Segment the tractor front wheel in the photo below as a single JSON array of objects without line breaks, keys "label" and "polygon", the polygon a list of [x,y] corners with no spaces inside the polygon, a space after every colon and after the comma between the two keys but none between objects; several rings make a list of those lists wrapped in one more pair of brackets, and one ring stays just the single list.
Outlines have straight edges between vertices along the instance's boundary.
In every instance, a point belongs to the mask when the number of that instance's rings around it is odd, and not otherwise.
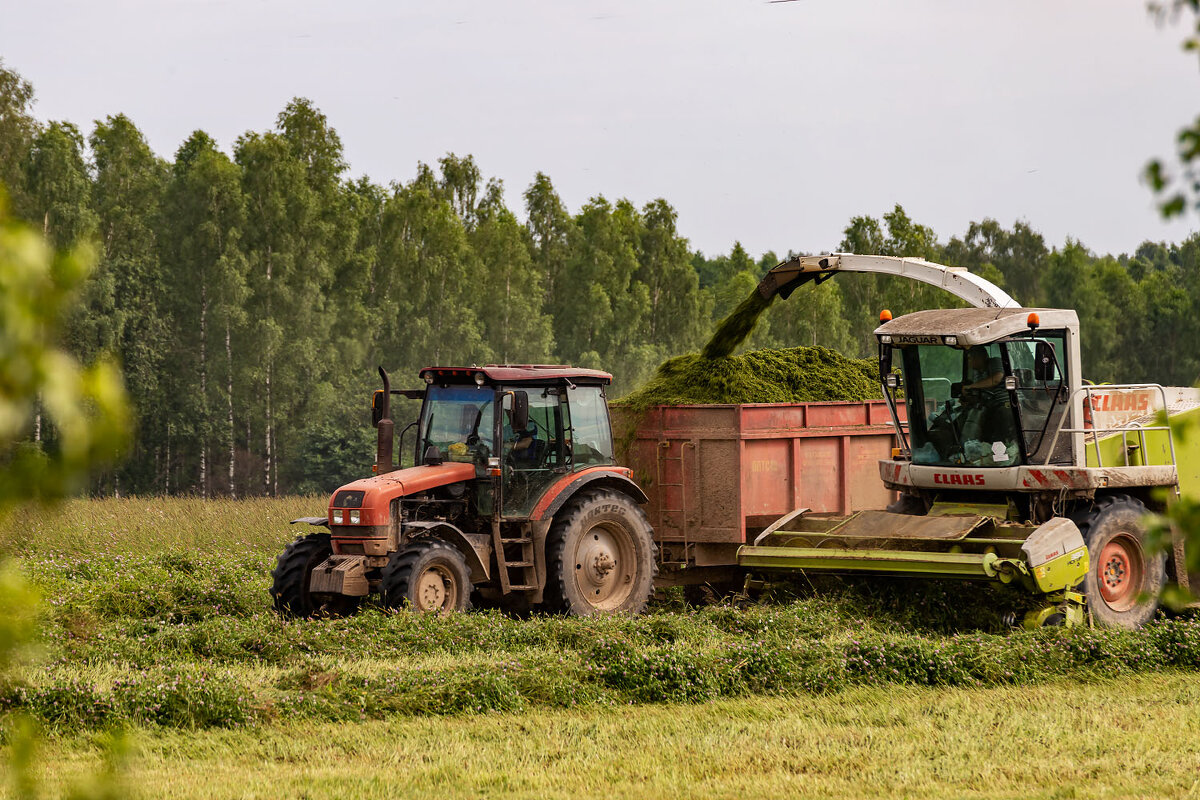
[{"label": "tractor front wheel", "polygon": [[551,529],[547,540],[548,568],[546,599],[548,608],[580,616],[607,613],[640,613],[646,606],[653,592],[657,564],[651,526],[640,506],[627,495],[612,490],[586,491],[563,508]]},{"label": "tractor front wheel", "polygon": [[1090,566],[1083,583],[1083,590],[1095,621],[1106,627],[1138,628],[1152,618],[1158,606],[1158,597],[1165,583],[1165,553],[1149,553],[1145,546],[1146,533],[1144,519],[1148,512],[1142,503],[1128,496],[1117,495],[1099,498],[1094,509],[1078,524],[1088,549]]},{"label": "tractor front wheel", "polygon": [[275,611],[291,617],[344,616],[353,613],[359,605],[359,598],[333,594],[313,593],[309,590],[312,570],[332,554],[331,536],[327,533],[316,533],[301,537],[290,543],[278,557],[276,566],[272,573],[273,580],[271,592]]},{"label": "tractor front wheel", "polygon": [[382,574],[381,589],[384,605],[390,608],[410,607],[416,611],[443,613],[467,610],[470,606],[471,581],[470,570],[462,553],[454,547],[440,540],[413,541],[407,548],[392,555]]}]

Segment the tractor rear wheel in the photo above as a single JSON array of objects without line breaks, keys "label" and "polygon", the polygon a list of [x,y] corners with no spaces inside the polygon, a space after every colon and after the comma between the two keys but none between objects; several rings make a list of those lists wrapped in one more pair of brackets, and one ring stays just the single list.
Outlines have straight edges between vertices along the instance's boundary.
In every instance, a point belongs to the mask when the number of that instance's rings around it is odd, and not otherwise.
[{"label": "tractor rear wheel", "polygon": [[559,514],[548,535],[547,544],[548,573],[546,591],[546,605],[551,609],[579,616],[607,613],[639,613],[644,610],[653,593],[657,564],[651,526],[640,506],[627,495],[611,490],[585,491],[569,502]]},{"label": "tractor rear wheel", "polygon": [[1137,628],[1152,619],[1158,606],[1158,597],[1165,583],[1165,553],[1150,554],[1145,547],[1146,529],[1143,521],[1148,512],[1142,503],[1126,495],[1114,495],[1098,499],[1095,508],[1078,524],[1088,549],[1090,566],[1083,583],[1083,591],[1095,621],[1106,627]]},{"label": "tractor rear wheel", "polygon": [[446,613],[469,610],[472,587],[469,568],[465,558],[459,550],[445,542],[433,540],[421,540],[410,543],[408,547],[392,555],[381,576],[381,590],[384,605],[390,608],[402,608],[406,606],[421,612]]},{"label": "tractor rear wheel", "polygon": [[273,582],[271,592],[275,610],[284,615],[295,617],[332,616],[343,616],[354,613],[360,603],[358,598],[335,594],[313,593],[309,591],[312,570],[332,554],[331,536],[327,533],[314,533],[297,539],[288,545],[278,557],[276,566],[272,573]]}]

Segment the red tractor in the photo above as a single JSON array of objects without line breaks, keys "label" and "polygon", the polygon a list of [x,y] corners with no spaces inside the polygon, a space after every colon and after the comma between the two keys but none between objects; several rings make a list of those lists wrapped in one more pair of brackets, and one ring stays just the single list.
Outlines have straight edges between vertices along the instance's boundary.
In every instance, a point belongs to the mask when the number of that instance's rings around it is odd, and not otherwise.
[{"label": "red tractor", "polygon": [[[558,366],[485,366],[423,369],[424,390],[391,390],[387,373],[380,368],[384,389],[375,393],[371,411],[379,435],[375,476],[346,484],[331,495],[327,516],[294,520],[330,529],[298,538],[278,557],[271,591],[276,610],[294,616],[351,614],[366,596],[377,591],[384,606],[443,612],[467,610],[473,600],[513,608],[541,608],[578,615],[642,611],[652,593],[658,560],[651,527],[640,506],[648,500],[626,467],[616,465],[605,389],[612,377],[605,372]],[[392,463],[394,427],[390,414],[391,395],[423,400],[419,418],[400,432],[401,451],[408,431],[415,429],[414,466],[402,469]]]}]

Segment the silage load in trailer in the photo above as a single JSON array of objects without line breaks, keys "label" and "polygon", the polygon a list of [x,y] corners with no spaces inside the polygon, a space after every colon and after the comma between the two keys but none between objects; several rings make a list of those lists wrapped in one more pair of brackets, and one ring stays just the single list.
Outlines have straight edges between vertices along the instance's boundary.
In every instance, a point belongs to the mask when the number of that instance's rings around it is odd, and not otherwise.
[{"label": "silage load in trailer", "polygon": [[641,388],[619,400],[618,405],[637,410],[659,405],[772,403],[789,403],[835,401],[862,401],[881,397],[877,365],[874,359],[851,359],[835,351],[821,347],[752,350],[739,356],[710,359],[698,354],[689,354],[671,359],[660,365],[654,377]]}]

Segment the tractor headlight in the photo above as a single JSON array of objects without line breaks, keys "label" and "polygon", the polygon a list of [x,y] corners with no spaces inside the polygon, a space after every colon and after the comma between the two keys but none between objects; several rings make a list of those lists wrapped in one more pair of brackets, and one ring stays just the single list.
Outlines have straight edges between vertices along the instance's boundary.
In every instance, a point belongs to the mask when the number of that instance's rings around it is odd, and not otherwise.
[{"label": "tractor headlight", "polygon": [[350,510],[349,513],[349,522],[356,525],[360,523],[360,510]]},{"label": "tractor headlight", "polygon": [[957,346],[957,336],[944,336],[944,344],[950,346]]},{"label": "tractor headlight", "polygon": [[344,512],[340,509],[335,509],[332,513],[332,523],[338,525],[343,524],[344,518]]}]

